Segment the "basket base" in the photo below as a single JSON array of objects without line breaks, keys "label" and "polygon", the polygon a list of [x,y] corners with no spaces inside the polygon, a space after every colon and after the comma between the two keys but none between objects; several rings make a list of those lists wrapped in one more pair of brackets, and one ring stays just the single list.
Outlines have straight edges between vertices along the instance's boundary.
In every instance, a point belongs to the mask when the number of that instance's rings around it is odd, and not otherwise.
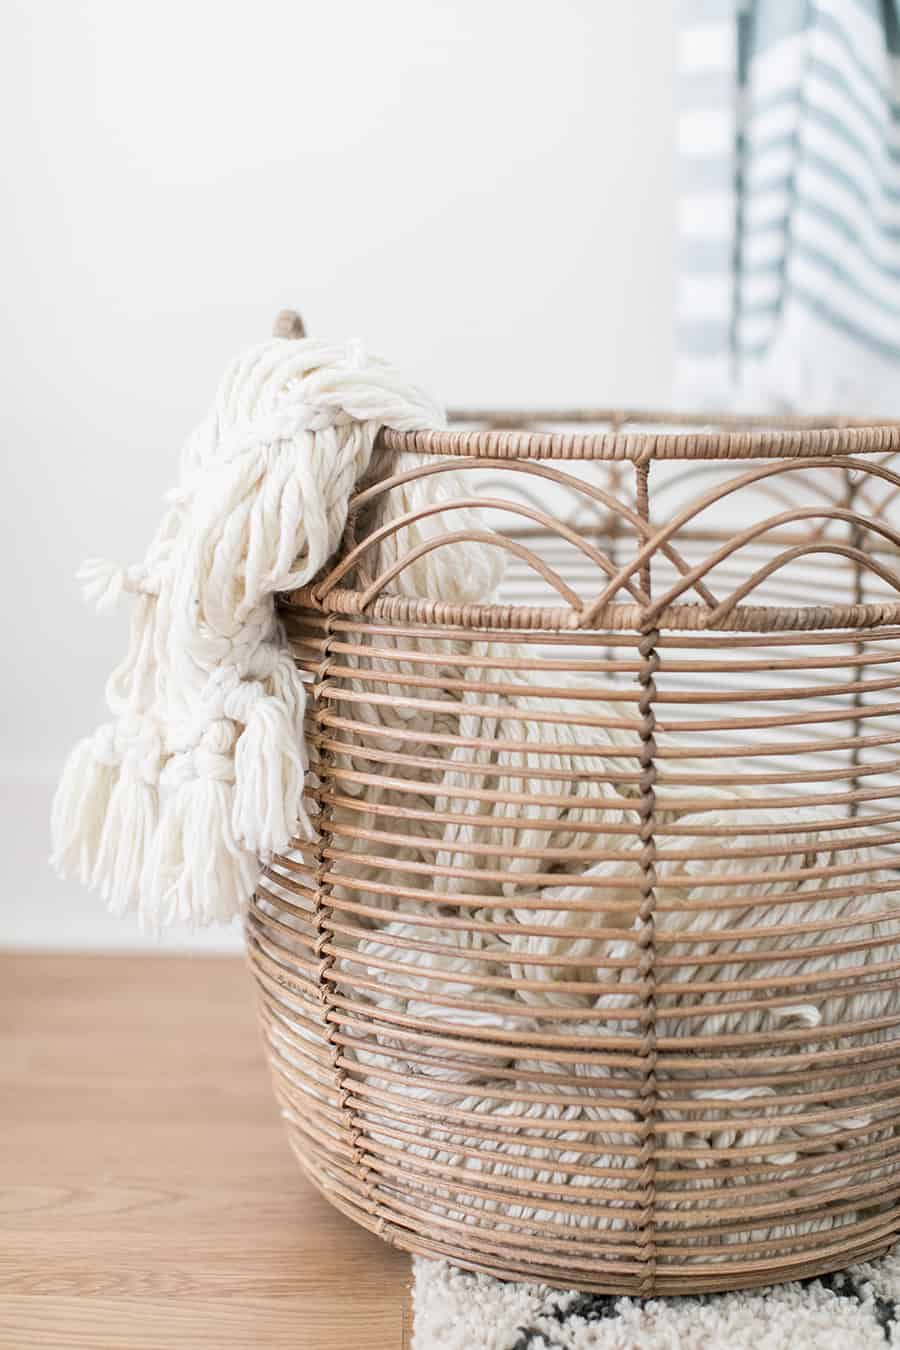
[{"label": "basket base", "polygon": [[825,1276],[861,1262],[878,1259],[889,1251],[900,1234],[900,1208],[884,1215],[884,1227],[878,1230],[877,1236],[846,1243],[845,1247],[820,1258],[789,1264],[784,1260],[762,1264],[752,1271],[723,1269],[721,1276],[671,1276],[658,1269],[649,1289],[643,1275],[632,1274],[619,1280],[593,1279],[581,1269],[576,1275],[567,1271],[563,1261],[542,1260],[511,1262],[498,1250],[496,1259],[475,1259],[470,1248],[439,1240],[386,1219],[374,1198],[363,1198],[331,1183],[299,1147],[291,1133],[290,1144],[306,1179],[341,1213],[392,1246],[416,1256],[448,1261],[464,1270],[505,1281],[539,1283],[552,1289],[630,1298],[680,1297],[741,1291]]}]

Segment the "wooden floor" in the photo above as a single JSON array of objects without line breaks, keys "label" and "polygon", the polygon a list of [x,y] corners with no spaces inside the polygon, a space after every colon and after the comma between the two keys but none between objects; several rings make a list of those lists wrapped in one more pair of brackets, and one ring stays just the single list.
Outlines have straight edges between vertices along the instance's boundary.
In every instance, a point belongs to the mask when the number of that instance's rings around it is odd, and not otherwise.
[{"label": "wooden floor", "polygon": [[250,981],[242,961],[232,957],[16,956],[0,955],[0,1349],[7,1350],[258,1350],[401,1350],[407,1339],[409,1261],[332,1210],[306,1183],[287,1147],[274,1104],[254,1022]]}]

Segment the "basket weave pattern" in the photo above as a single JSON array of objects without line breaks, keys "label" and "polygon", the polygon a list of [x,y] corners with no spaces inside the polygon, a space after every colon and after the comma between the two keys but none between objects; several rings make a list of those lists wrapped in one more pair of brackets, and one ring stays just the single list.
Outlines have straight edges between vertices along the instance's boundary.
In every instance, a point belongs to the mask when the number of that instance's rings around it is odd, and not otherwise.
[{"label": "basket weave pattern", "polygon": [[[654,427],[648,415],[593,413],[517,417],[466,413],[451,432],[382,434],[387,448],[418,453],[417,475],[466,466],[488,525],[510,556],[502,603],[461,607],[394,594],[391,574],[373,575],[367,514],[394,480],[362,488],[352,506],[344,546],[325,576],[281,605],[297,664],[309,680],[310,807],[319,837],[271,861],[247,917],[248,945],[277,1095],[301,1166],[340,1209],[396,1245],[506,1277],[641,1296],[736,1288],[824,1272],[885,1250],[900,1228],[897,1122],[900,1103],[900,667],[899,475],[900,427],[738,422],[717,431]],[[601,830],[559,810],[602,789],[610,805]],[[532,729],[563,722],[576,750],[567,760],[542,752]],[[605,729],[612,707],[616,726],[603,758],[580,744],[580,728]],[[435,547],[459,546],[450,509]]]}]

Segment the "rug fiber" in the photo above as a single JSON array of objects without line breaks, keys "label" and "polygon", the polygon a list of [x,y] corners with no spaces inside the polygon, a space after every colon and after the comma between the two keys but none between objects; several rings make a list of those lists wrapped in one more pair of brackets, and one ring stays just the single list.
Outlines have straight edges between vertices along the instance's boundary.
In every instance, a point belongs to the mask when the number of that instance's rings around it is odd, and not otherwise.
[{"label": "rug fiber", "polygon": [[413,1350],[811,1350],[883,1350],[887,1346],[900,1346],[900,1245],[879,1261],[860,1265],[838,1274],[754,1291],[650,1301],[642,1304],[632,1299],[556,1291],[537,1284],[505,1283],[459,1270],[444,1262],[415,1260]]}]

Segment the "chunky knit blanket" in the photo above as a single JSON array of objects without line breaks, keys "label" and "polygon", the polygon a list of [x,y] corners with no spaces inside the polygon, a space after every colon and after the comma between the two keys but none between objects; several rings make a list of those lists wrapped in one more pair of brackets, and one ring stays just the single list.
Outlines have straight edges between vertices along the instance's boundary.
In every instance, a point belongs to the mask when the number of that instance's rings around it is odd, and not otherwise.
[{"label": "chunky knit blanket", "polygon": [[[311,833],[302,803],[306,757],[302,730],[305,696],[275,611],[275,595],[310,581],[338,546],[354,486],[371,467],[378,429],[441,426],[444,414],[431,399],[356,341],[340,344],[276,337],[232,362],[208,414],[183,448],[180,479],[142,563],[127,568],[92,559],[79,572],[86,594],[101,610],[111,607],[126,590],[136,595],[129,650],[106,686],[111,719],[73,748],[52,808],[53,862],[58,871],[100,891],[115,913],[135,909],[150,927],[176,919],[198,922],[227,921],[244,907],[259,874],[260,860],[284,848],[295,832]],[[495,553],[473,545],[464,557],[447,549],[430,555],[410,581],[435,587],[450,600],[484,598],[497,581]],[[455,485],[445,477],[411,484],[392,496],[389,509],[399,514],[452,493]],[[385,562],[442,527],[436,517],[387,537],[380,550]]]}]

